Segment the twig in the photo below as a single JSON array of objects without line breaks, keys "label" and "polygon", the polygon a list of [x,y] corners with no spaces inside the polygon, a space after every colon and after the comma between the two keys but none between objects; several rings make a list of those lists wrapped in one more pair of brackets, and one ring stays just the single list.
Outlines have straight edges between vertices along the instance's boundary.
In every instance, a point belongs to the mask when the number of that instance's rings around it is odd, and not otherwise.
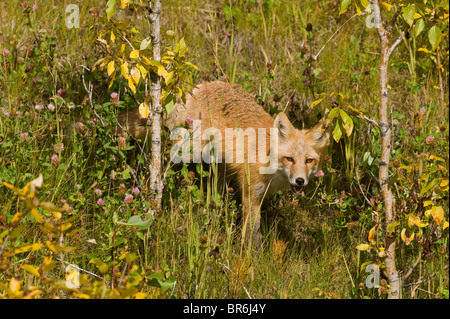
[{"label": "twig", "polygon": [[356,180],[360,190],[364,198],[368,204],[372,207],[374,207],[374,206],[366,196],[364,192],[360,183],[360,179],[359,174],[357,169],[355,170],[356,176]]},{"label": "twig", "polygon": [[414,263],[409,269],[405,275],[404,274],[403,280],[406,281],[410,275],[411,275],[413,271],[417,266],[420,263],[422,255],[421,252],[418,257],[415,261]]},{"label": "twig", "polygon": [[95,115],[100,121],[103,127],[104,126],[105,126],[103,119],[99,116],[95,109],[93,102],[92,96],[93,90],[93,86],[91,82],[89,82],[88,86],[89,86],[89,90],[88,87],[86,85],[86,83],[84,77],[84,71],[82,74],[82,78],[83,84],[85,89],[88,94],[90,105]]},{"label": "twig", "polygon": [[72,264],[63,260],[59,258],[56,259],[67,265],[69,265],[75,269],[81,271],[85,272],[93,276],[94,276],[103,280],[109,284],[109,282],[107,280],[100,276],[87,270],[83,269],[78,266],[74,264]]},{"label": "twig", "polygon": [[378,127],[379,127],[379,123],[377,121],[370,118],[362,114],[361,113],[358,117],[367,121]]},{"label": "twig", "polygon": [[404,31],[402,31],[400,35],[397,39],[392,45],[389,49],[387,54],[387,58],[389,58],[392,53],[397,47],[400,43],[404,35]]},{"label": "twig", "polygon": [[[326,42],[319,51],[316,55],[316,59],[318,57],[324,48],[333,37],[341,30],[344,25],[348,23],[348,22],[360,14],[357,13],[351,17],[340,26],[332,35]],[[364,13],[361,14],[365,14],[365,11]]]}]

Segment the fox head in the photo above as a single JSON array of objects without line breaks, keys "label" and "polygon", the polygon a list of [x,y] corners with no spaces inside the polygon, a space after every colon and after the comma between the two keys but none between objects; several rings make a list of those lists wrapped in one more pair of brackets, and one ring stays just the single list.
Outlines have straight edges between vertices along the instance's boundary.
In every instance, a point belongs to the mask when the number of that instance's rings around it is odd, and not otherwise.
[{"label": "fox head", "polygon": [[293,191],[297,194],[301,192],[303,186],[307,185],[311,176],[317,173],[321,168],[321,164],[327,153],[327,148],[329,144],[330,130],[331,126],[327,117],[322,118],[313,128],[305,130],[299,130],[294,127],[284,113],[279,113],[276,118],[273,126],[278,129],[278,170],[284,173],[289,180],[289,183]]}]

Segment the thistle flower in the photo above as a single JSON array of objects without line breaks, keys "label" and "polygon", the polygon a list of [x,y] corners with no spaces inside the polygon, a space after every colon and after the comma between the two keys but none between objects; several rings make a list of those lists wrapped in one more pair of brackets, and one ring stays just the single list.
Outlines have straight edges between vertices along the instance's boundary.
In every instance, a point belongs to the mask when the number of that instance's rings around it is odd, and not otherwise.
[{"label": "thistle flower", "polygon": [[320,170],[315,174],[315,178],[316,177],[320,178],[324,176],[324,172],[321,170]]},{"label": "thistle flower", "polygon": [[2,55],[6,57],[9,53],[9,50],[5,48],[2,50]]},{"label": "thistle flower", "polygon": [[129,194],[130,195],[126,195],[125,198],[125,203],[128,205],[133,202],[133,195]]},{"label": "thistle flower", "polygon": [[119,150],[125,150],[126,146],[126,139],[123,137],[119,137],[118,142],[118,146]]},{"label": "thistle flower", "polygon": [[62,143],[59,143],[55,144],[54,148],[55,152],[60,153],[64,150],[64,144]]},{"label": "thistle flower", "polygon": [[20,137],[28,141],[28,133],[24,132],[22,132],[20,136],[22,136]]},{"label": "thistle flower", "polygon": [[111,95],[111,103],[115,105],[118,105],[119,103],[119,97],[118,93],[114,92]]},{"label": "thistle flower", "polygon": [[58,166],[60,163],[59,159],[57,154],[54,154],[51,158],[51,164],[54,166]]},{"label": "thistle flower", "polygon": [[194,119],[190,116],[187,116],[186,119],[185,126],[188,128],[192,128],[193,126]]},{"label": "thistle flower", "polygon": [[103,206],[104,202],[102,198],[100,198],[97,200],[97,204],[101,206],[102,204]]}]

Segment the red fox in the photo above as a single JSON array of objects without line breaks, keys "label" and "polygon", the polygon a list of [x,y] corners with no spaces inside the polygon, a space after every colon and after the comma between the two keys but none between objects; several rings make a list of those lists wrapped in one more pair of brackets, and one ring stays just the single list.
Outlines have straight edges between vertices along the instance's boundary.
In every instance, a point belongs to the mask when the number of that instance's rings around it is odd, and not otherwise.
[{"label": "red fox", "polygon": [[[303,187],[307,185],[311,177],[319,171],[323,160],[327,153],[330,133],[330,126],[327,117],[322,118],[317,125],[307,130],[297,130],[282,111],[274,119],[257,104],[253,97],[238,85],[215,81],[198,85],[187,98],[185,104],[179,103],[166,119],[166,124],[172,133],[176,126],[184,125],[187,119],[199,124],[193,128],[194,141],[188,141],[194,145],[195,154],[195,136],[201,137],[202,159],[208,161],[210,149],[214,148],[215,162],[225,164],[226,180],[236,180],[242,192],[243,216],[243,238],[260,245],[260,209],[264,198],[267,194],[290,188],[297,194],[301,193]],[[199,155],[194,154],[193,161],[200,159]],[[213,136],[216,143],[211,145],[210,141]],[[204,134],[196,133],[196,129],[200,130]],[[184,141],[179,140],[179,148]],[[191,159],[191,155],[183,159]]]}]

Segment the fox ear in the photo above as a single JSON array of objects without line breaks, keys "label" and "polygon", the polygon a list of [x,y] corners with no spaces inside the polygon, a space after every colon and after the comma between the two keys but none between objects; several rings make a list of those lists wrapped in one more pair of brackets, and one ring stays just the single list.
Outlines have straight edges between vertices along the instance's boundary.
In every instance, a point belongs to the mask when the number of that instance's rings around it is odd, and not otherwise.
[{"label": "fox ear", "polygon": [[284,112],[280,112],[276,117],[274,123],[274,128],[278,128],[279,136],[283,139],[287,138],[295,129],[289,120]]},{"label": "fox ear", "polygon": [[330,120],[329,120],[327,115],[324,116],[314,127],[310,129],[310,131],[313,135],[315,142],[318,147],[323,147],[328,146],[329,142],[330,135],[332,124],[331,126]]}]

